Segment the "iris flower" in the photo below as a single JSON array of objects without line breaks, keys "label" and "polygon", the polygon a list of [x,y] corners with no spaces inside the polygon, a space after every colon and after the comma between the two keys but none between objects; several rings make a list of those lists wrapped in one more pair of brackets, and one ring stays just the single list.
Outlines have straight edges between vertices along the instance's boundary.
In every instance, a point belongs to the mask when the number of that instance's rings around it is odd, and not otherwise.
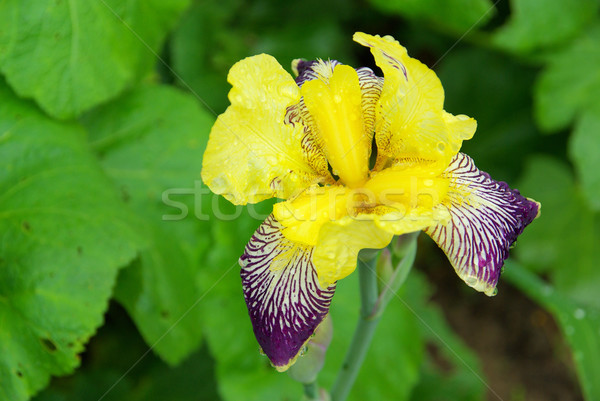
[{"label": "iris flower", "polygon": [[202,178],[211,190],[239,206],[274,197],[286,200],[274,205],[273,212],[259,227],[248,243],[240,260],[243,291],[257,341],[276,369],[282,372],[293,364],[309,339],[328,312],[337,282],[355,271],[359,250],[385,248],[394,236],[424,230],[446,254],[458,275],[472,288],[493,296],[508,249],[523,230],[539,213],[539,204],[478,169],[470,157],[459,152],[462,142],[472,137],[476,129],[476,121],[464,115],[453,115],[443,110],[444,92],[437,75],[421,62],[408,56],[407,50],[392,38],[356,33],[353,40],[370,49],[384,77],[377,77],[370,68],[353,68],[335,61],[293,61],[294,80],[271,55],[261,54],[241,60],[231,68],[227,80],[233,85],[229,95],[231,104],[213,126],[203,160]]}]

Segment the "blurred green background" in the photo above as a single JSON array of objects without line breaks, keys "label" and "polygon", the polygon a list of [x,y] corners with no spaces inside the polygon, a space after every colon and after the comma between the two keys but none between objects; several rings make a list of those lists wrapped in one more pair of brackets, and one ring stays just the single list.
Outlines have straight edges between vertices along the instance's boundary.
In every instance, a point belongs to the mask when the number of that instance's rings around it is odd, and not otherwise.
[{"label": "blurred green background", "polygon": [[[355,31],[394,36],[414,56],[436,70],[446,90],[445,110],[477,118],[478,133],[462,147],[481,168],[542,203],[542,216],[526,229],[505,268],[496,297],[488,298],[466,287],[455,275],[445,257],[425,235],[420,238],[417,266],[399,295],[386,310],[350,400],[600,400],[600,274],[594,253],[600,243],[600,3],[596,0],[436,0],[306,1],[176,0],[91,0],[2,0],[0,12],[0,400],[264,400],[301,400],[302,386],[274,370],[258,351],[242,296],[237,260],[250,236],[271,208],[269,203],[248,209],[235,207],[207,192],[200,182],[201,158],[213,120],[227,107],[227,70],[240,58],[263,52],[274,55],[286,69],[294,58],[334,58],[350,65],[375,67],[369,52],[350,40]],[[358,314],[357,275],[340,282],[331,311],[335,333],[319,383],[329,388],[339,368]]]}]

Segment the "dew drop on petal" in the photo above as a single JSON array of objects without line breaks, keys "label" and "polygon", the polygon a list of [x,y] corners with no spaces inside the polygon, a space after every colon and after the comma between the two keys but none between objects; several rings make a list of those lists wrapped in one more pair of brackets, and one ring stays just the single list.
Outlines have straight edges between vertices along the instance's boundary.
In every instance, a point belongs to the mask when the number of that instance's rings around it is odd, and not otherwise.
[{"label": "dew drop on petal", "polygon": [[342,98],[341,95],[337,94],[335,94],[334,97],[334,101],[337,105],[338,104],[342,102]]},{"label": "dew drop on petal", "polygon": [[586,311],[580,308],[579,308],[577,309],[576,309],[574,313],[574,317],[579,320],[583,319],[586,315]]}]

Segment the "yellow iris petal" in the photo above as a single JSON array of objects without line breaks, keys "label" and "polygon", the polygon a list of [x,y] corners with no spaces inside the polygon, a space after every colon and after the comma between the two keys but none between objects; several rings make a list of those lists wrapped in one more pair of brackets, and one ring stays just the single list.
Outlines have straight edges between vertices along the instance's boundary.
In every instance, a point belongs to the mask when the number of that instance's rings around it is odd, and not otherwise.
[{"label": "yellow iris petal", "polygon": [[254,203],[274,196],[286,198],[323,179],[311,166],[309,162],[310,157],[325,157],[321,154],[316,156],[302,147],[303,129],[301,125],[283,124],[287,107],[299,101],[300,97],[299,89],[294,80],[279,64],[273,57],[263,54],[247,58],[237,63],[231,68],[228,79],[233,86],[229,94],[231,105],[217,120],[212,129],[203,160],[202,178],[212,191],[223,196],[234,204]]},{"label": "yellow iris petal", "polygon": [[355,33],[354,40],[361,44],[370,48],[377,64],[383,71],[385,80],[380,98],[375,130],[379,156],[391,158],[393,162],[404,164],[428,164],[432,172],[439,173],[444,170],[460,149],[463,140],[468,139],[473,135],[476,125],[475,121],[465,116],[454,117],[443,110],[444,92],[441,84],[435,73],[419,61],[408,56],[406,49],[391,37],[372,36],[362,33]]},{"label": "yellow iris petal", "polygon": [[327,84],[318,78],[304,83],[301,89],[305,104],[313,118],[323,143],[326,156],[333,169],[334,173],[338,175],[344,184],[350,187],[357,187],[365,182],[368,172],[368,162],[370,154],[370,138],[365,132],[361,99],[362,94],[360,89],[358,75],[354,69],[345,65],[337,65]]},{"label": "yellow iris petal", "polygon": [[313,261],[321,286],[327,286],[349,275],[356,269],[358,252],[365,248],[380,249],[390,244],[393,234],[378,227],[368,215],[365,220],[346,216],[340,220],[324,224],[320,230],[318,242],[314,249],[313,256]]}]

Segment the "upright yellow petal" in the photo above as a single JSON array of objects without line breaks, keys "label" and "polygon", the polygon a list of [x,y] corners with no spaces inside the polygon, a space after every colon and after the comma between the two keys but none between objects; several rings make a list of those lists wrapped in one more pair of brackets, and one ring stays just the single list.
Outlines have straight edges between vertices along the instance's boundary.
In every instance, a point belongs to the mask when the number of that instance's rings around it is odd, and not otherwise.
[{"label": "upright yellow petal", "polygon": [[455,117],[443,111],[444,93],[441,83],[435,73],[419,61],[408,56],[406,49],[391,37],[372,36],[362,33],[355,33],[354,40],[361,44],[370,48],[377,64],[383,71],[385,80],[380,98],[375,130],[378,149],[379,166],[384,164],[381,159],[390,157],[392,165],[398,163],[405,165],[418,164],[429,165],[432,176],[441,173],[459,151],[463,140],[468,139],[473,135],[476,126],[474,120],[464,116]]},{"label": "upright yellow petal", "polygon": [[[304,128],[299,124],[285,124],[284,119],[287,107],[296,103],[300,100],[299,88],[292,77],[285,71],[273,57],[262,54],[241,60],[232,67],[229,73],[228,80],[233,86],[229,94],[231,104],[225,112],[219,116],[212,129],[203,162],[202,178],[212,191],[223,196],[234,204],[254,203],[274,196],[286,198],[314,183],[324,180],[323,172],[316,172],[312,166],[311,159],[324,159],[324,155],[317,149],[303,147]],[[322,160],[319,164],[327,164]]]},{"label": "upright yellow petal", "polygon": [[369,136],[365,132],[362,103],[362,94],[357,73],[353,68],[345,65],[337,65],[328,83],[320,79],[315,79],[304,83],[301,89],[301,93],[304,98],[304,102],[314,120],[318,133],[322,140],[325,153],[334,173],[338,175],[344,184],[350,187],[357,187],[364,183],[367,177],[371,141]]}]

